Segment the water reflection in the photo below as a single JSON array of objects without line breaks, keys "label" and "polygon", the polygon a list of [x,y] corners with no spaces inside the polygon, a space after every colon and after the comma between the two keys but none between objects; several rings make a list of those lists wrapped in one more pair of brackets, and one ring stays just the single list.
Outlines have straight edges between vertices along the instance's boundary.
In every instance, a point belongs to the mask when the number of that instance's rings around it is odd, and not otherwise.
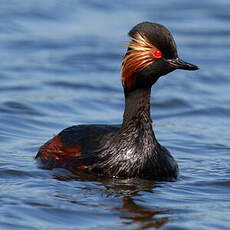
[{"label": "water reflection", "polygon": [[[52,170],[53,174],[53,178],[62,181],[79,181],[84,182],[82,181],[91,182],[97,182],[97,185],[102,186],[103,186],[103,190],[107,197],[112,196],[118,197],[123,196],[139,196],[139,192],[141,191],[153,193],[154,192],[154,188],[161,187],[161,183],[155,182],[148,180],[136,178],[125,179],[111,178],[98,176],[93,174],[89,174],[84,172],[77,172],[73,174],[67,170],[59,168],[57,169]],[[42,167],[42,169],[48,169],[43,167]]]},{"label": "water reflection", "polygon": [[124,196],[122,200],[122,207],[117,209],[121,211],[125,213],[126,214],[119,217],[123,220],[125,220],[121,222],[126,225],[130,225],[133,224],[138,225],[140,229],[157,228],[159,228],[166,224],[169,220],[169,218],[167,217],[163,217],[159,216],[168,212],[164,211],[157,209],[159,208],[151,209],[145,206],[136,204],[132,197],[126,196]]},{"label": "water reflection", "polygon": [[[71,182],[69,181],[87,182],[89,183],[83,185],[85,190],[92,190],[92,186],[89,182],[96,183],[102,197],[106,196],[108,198],[120,198],[120,204],[109,207],[110,211],[114,212],[121,221],[122,224],[126,226],[129,225],[137,226],[139,229],[160,228],[169,222],[170,218],[166,216],[169,212],[169,210],[164,209],[157,207],[150,207],[143,205],[138,204],[138,200],[143,196],[143,192],[151,193],[154,194],[156,188],[161,187],[161,183],[154,183],[153,181],[134,178],[130,179],[126,179],[108,178],[100,177],[81,172],[74,174],[62,169],[55,169],[53,174],[53,178],[60,181]],[[88,205],[75,200],[69,201],[78,205]],[[99,204],[98,202],[97,206],[102,208],[105,207],[105,204]],[[58,197],[64,197],[59,194]]]}]

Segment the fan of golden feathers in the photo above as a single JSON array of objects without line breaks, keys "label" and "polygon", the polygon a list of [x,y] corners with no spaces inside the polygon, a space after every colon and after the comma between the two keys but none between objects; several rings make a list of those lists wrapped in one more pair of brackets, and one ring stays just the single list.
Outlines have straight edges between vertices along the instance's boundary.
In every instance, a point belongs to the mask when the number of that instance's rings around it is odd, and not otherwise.
[{"label": "fan of golden feathers", "polygon": [[134,84],[135,84],[136,74],[142,70],[147,66],[152,63],[157,59],[161,57],[161,52],[143,35],[139,33],[137,33],[135,37],[136,38],[132,37],[131,41],[127,44],[129,48],[125,56],[122,63],[121,76],[122,83],[124,88],[126,88],[131,89]]}]

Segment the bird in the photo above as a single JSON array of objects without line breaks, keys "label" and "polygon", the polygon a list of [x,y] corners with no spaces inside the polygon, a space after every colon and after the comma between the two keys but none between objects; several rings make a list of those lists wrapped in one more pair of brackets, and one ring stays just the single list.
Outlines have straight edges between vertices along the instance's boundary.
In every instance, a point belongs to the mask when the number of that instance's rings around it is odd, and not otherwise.
[{"label": "bird", "polygon": [[128,33],[130,40],[127,45],[127,51],[122,61],[121,72],[121,80],[123,88],[125,100],[125,106],[122,124],[118,125],[91,124],[89,125],[74,125],[63,130],[41,146],[35,158],[43,165],[49,169],[58,168],[64,168],[74,173],[80,172],[84,172],[100,176],[119,178],[138,178],[151,179],[157,181],[172,181],[177,179],[179,174],[179,169],[176,161],[167,149],[158,142],[154,134],[150,112],[150,99],[152,86],[160,77],[169,73],[177,69],[189,70],[190,71],[199,69],[199,67],[190,63],[186,62],[179,58],[175,41],[169,30],[164,26],[157,23],[145,21],[134,26]]}]

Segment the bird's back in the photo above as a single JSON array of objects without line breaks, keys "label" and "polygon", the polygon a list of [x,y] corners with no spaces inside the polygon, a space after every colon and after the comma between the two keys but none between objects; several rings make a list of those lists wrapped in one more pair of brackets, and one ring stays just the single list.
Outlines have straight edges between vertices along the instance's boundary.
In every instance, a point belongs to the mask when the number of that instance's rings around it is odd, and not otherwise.
[{"label": "bird's back", "polygon": [[65,129],[51,139],[42,146],[40,148],[35,158],[40,160],[43,165],[48,168],[65,168],[71,170],[71,171],[82,170],[88,171],[90,167],[98,161],[98,154],[99,154],[96,150],[100,148],[100,145],[103,145],[102,141],[108,139],[119,129],[119,125],[79,125],[77,126],[73,126]]}]

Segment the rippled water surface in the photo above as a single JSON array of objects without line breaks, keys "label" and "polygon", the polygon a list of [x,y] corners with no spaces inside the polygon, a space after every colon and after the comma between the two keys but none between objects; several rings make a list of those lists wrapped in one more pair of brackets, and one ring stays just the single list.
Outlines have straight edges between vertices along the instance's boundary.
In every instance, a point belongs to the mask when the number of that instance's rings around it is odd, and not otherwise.
[{"label": "rippled water surface", "polygon": [[[229,66],[230,54],[230,0],[178,1],[130,1],[76,0],[60,1],[56,0],[42,1],[31,0],[17,1],[0,0],[0,7],[0,159],[0,229],[8,230],[17,229],[53,229],[57,230],[102,229],[230,229],[230,106],[229,102],[230,82]],[[127,32],[134,24],[146,20],[157,22],[165,25],[172,31],[178,46],[180,56],[184,59],[200,66],[200,70],[195,72],[176,71],[160,79],[153,87],[151,99],[151,107],[154,130],[159,141],[169,149],[177,160],[180,168],[180,176],[178,181],[157,183],[147,180],[132,179],[124,180],[100,178],[83,174],[73,175],[65,170],[43,170],[36,164],[34,157],[40,145],[64,128],[75,124],[88,123],[121,123],[124,104],[120,78],[120,64],[126,48],[124,44],[127,39]]]}]

